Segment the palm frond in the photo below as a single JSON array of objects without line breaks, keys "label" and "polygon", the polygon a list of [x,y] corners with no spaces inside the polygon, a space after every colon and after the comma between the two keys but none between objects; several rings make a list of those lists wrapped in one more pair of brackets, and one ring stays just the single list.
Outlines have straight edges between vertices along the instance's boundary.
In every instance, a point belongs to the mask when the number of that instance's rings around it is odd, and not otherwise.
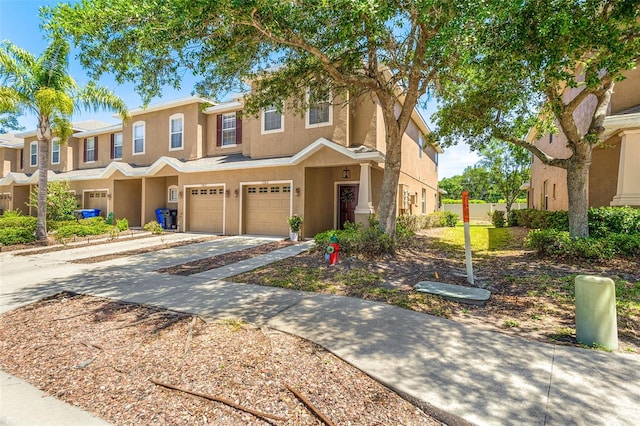
[{"label": "palm frond", "polygon": [[41,115],[50,116],[56,114],[61,114],[69,117],[73,112],[73,105],[74,107],[73,99],[67,93],[48,87],[43,87],[36,92],[35,97],[35,103],[38,107]]},{"label": "palm frond", "polygon": [[80,107],[86,111],[104,110],[113,111],[120,115],[124,119],[129,118],[128,108],[122,99],[117,96],[106,87],[96,85],[95,82],[91,81],[77,92],[74,97],[76,101],[76,113]]},{"label": "palm frond", "polygon": [[6,40],[0,43],[0,81],[4,84],[10,85],[23,92],[30,92],[34,86],[33,83],[33,69],[37,59],[29,52],[15,45],[9,41]]}]

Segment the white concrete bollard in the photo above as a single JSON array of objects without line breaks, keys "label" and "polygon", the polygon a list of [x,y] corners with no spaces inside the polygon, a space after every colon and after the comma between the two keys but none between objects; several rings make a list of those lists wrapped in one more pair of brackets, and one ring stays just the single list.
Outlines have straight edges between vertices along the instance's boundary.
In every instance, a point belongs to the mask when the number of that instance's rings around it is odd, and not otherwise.
[{"label": "white concrete bollard", "polygon": [[615,283],[609,278],[595,276],[579,275],[575,279],[576,338],[579,343],[591,346],[598,344],[609,350],[616,350],[618,346],[617,321],[615,291]]}]

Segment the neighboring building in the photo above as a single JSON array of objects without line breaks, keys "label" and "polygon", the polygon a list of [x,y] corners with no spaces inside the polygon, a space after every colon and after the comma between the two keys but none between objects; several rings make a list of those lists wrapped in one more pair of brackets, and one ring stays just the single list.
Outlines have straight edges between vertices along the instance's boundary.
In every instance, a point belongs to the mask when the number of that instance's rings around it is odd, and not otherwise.
[{"label": "neighboring building", "polygon": [[[601,137],[604,142],[602,146],[594,149],[589,173],[588,194],[590,207],[611,206],[625,206],[640,207],[640,67],[625,73],[626,79],[616,83],[611,101],[608,115],[604,123],[605,131]],[[534,156],[531,171],[528,203],[529,207],[542,210],[568,210],[568,195],[565,169],[547,166]],[[550,155],[561,158],[567,156],[569,152],[566,146],[566,138],[561,132],[554,135],[546,134],[536,140],[534,130],[529,135],[529,139]],[[574,115],[584,118],[578,122],[583,131],[590,122],[593,106],[584,101]]]},{"label": "neighboring building", "polygon": [[[354,102],[325,102],[312,107],[302,116],[286,109],[281,114],[276,107],[264,109],[258,117],[242,116],[242,97],[219,105],[194,96],[131,111],[131,119],[121,125],[98,125],[88,122],[75,124],[75,133],[65,144],[54,142],[51,148],[49,180],[67,180],[77,195],[80,207],[100,209],[103,216],[112,211],[116,218],[127,218],[131,227],[137,227],[156,219],[156,208],[175,210],[175,228],[180,231],[197,231],[234,235],[239,234],[288,235],[287,217],[295,214],[304,215],[303,235],[310,236],[322,231],[342,227],[345,221],[365,221],[380,203],[385,149],[385,130],[380,106],[367,95]],[[430,213],[438,210],[437,165],[440,148],[424,143],[429,130],[416,110],[403,139],[402,167],[399,184],[398,212],[412,214]],[[19,139],[0,144],[1,154],[5,160],[0,181],[1,209],[36,213],[26,205],[31,187],[38,184],[36,131],[18,134]]]}]

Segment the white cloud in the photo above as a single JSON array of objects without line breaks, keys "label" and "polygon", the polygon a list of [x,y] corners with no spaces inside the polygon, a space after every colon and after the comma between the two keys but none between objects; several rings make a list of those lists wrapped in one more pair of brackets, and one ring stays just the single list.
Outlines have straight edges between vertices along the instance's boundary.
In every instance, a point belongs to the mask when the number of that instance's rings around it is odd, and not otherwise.
[{"label": "white cloud", "polygon": [[476,164],[481,159],[476,153],[471,152],[468,145],[461,143],[460,144],[444,149],[444,153],[439,156],[438,177],[439,181],[440,179],[462,174],[466,167]]}]

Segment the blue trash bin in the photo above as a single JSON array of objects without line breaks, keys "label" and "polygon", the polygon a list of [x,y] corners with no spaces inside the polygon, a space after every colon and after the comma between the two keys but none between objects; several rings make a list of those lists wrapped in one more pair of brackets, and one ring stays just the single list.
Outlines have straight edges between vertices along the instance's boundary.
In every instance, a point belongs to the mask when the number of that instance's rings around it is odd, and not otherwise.
[{"label": "blue trash bin", "polygon": [[163,229],[165,228],[163,212],[164,208],[160,208],[155,210],[157,221],[161,226]]}]

